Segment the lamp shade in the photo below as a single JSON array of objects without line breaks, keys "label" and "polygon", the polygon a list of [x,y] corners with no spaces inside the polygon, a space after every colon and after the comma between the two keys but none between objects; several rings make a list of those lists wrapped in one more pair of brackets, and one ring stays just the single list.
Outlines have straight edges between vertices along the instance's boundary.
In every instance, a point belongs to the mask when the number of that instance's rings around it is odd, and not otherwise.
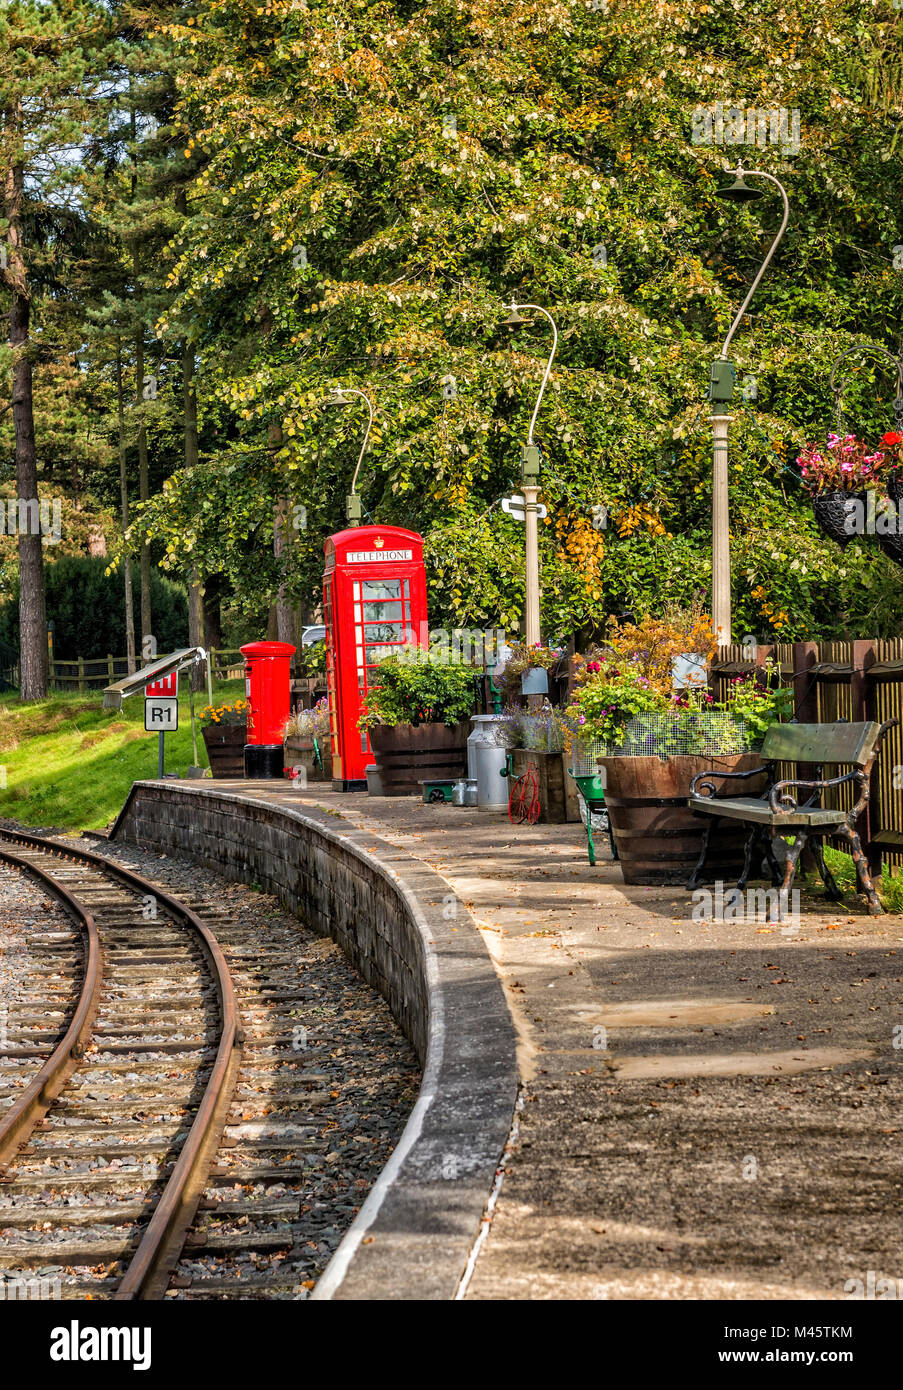
[{"label": "lamp shade", "polygon": [[516,304],[512,302],[507,316],[503,321],[504,325],[512,328],[521,326],[527,322],[520,314]]},{"label": "lamp shade", "polygon": [[733,183],[716,191],[714,195],[729,202],[744,203],[760,198],[764,195],[761,190],[751,187],[746,183],[742,172],[738,172]]}]

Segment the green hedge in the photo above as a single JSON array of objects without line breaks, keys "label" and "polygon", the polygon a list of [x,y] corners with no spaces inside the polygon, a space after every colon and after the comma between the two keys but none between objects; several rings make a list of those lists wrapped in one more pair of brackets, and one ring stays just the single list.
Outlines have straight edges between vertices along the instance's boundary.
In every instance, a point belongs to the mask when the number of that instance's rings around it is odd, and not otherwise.
[{"label": "green hedge", "polygon": [[[57,659],[66,660],[124,654],[126,649],[125,628],[124,576],[122,571],[106,576],[107,561],[101,557],[65,556],[45,566],[46,609],[48,622],[54,622],[54,654]],[[154,636],[160,653],[187,645],[187,594],[181,586],[153,572],[151,578],[151,606]],[[18,588],[0,608],[0,639],[18,648],[19,637]],[[132,569],[136,641],[140,648],[140,588],[139,569],[136,563]]]}]

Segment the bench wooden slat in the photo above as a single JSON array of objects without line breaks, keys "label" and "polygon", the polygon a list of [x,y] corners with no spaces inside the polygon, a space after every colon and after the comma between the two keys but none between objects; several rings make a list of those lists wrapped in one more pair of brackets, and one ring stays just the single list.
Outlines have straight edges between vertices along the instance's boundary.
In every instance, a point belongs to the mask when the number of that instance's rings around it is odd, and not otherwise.
[{"label": "bench wooden slat", "polygon": [[773,724],[766,733],[762,749],[763,760],[824,764],[852,764],[862,767],[867,763],[874,750],[881,724],[872,721],[859,723],[795,724]]},{"label": "bench wooden slat", "polygon": [[842,809],[804,808],[788,813],[774,813],[767,800],[759,798],[716,798],[694,795],[689,798],[689,807],[695,811],[762,824],[773,824],[775,829],[811,826],[838,826],[845,823],[847,813]]}]

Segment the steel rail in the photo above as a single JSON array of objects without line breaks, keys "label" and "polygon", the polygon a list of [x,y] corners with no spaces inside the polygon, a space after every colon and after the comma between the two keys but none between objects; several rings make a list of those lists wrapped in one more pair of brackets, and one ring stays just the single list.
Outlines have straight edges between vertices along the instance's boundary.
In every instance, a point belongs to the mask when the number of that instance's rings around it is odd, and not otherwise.
[{"label": "steel rail", "polygon": [[26,1142],[79,1064],[92,1034],[94,1020],[98,1011],[103,972],[103,954],[94,917],[68,890],[40,867],[0,847],[0,860],[39,878],[45,888],[55,896],[69,909],[84,928],[87,947],[81,991],[69,1025],[63,1037],[14,1105],[0,1119],[0,1172],[5,1169],[14,1155]]},{"label": "steel rail", "polygon": [[48,838],[2,829],[0,837],[89,864],[146,896],[152,896],[169,914],[184,921],[198,935],[216,984],[221,1014],[221,1036],[210,1077],[185,1142],[143,1236],[116,1291],[113,1301],[162,1299],[194,1218],[225,1124],[239,1070],[244,1031],[240,1025],[234,988],[228,965],[215,936],[193,910],[141,876],[87,850],[76,849]]}]

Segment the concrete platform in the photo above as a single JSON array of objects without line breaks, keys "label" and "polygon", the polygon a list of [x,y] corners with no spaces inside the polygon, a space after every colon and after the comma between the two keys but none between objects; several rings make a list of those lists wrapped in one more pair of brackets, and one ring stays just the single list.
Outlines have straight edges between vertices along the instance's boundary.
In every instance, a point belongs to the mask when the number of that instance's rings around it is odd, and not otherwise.
[{"label": "concrete platform", "polygon": [[763,921],[693,920],[691,896],[682,889],[624,888],[617,866],[605,861],[590,869],[580,825],[512,827],[506,817],[448,805],[271,784],[212,783],[250,800],[321,810],[414,856],[439,875],[475,919],[499,975],[517,1031],[521,1097],[497,1199],[459,1294],[473,1299],[845,1299],[847,1281],[900,1276],[903,1106],[903,922],[897,915],[870,919],[858,904],[835,907],[804,894],[798,929]]}]

